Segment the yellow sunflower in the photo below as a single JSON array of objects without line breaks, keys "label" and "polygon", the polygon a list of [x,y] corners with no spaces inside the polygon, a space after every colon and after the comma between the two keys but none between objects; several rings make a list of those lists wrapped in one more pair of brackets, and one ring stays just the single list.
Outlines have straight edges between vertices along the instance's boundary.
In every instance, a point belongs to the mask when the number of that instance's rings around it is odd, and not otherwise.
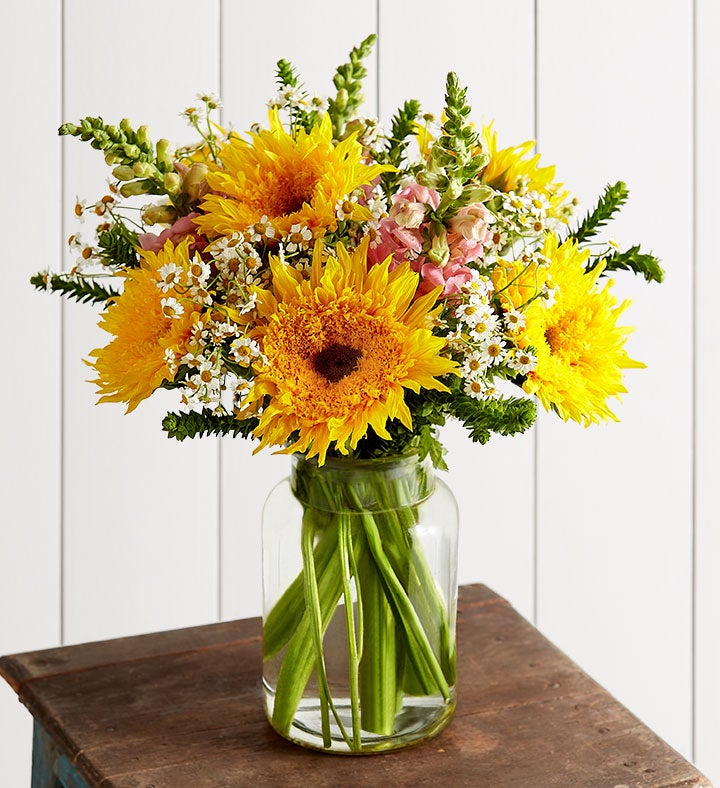
[{"label": "yellow sunflower", "polygon": [[589,250],[580,251],[574,242],[568,241],[559,247],[556,235],[548,235],[542,251],[550,260],[550,275],[556,288],[556,295],[553,305],[548,308],[542,298],[533,301],[524,312],[527,322],[525,332],[526,339],[537,351],[536,369],[528,374],[524,387],[527,393],[536,394],[545,408],[554,410],[565,420],[572,419],[587,426],[600,420],[617,419],[607,404],[607,398],[626,392],[622,379],[622,369],[645,367],[642,363],[630,358],[624,347],[628,335],[634,329],[617,325],[617,320],[630,301],[619,302],[610,292],[611,280],[600,290],[597,285],[602,269],[601,265],[586,273],[584,267],[589,255]]},{"label": "yellow sunflower", "polygon": [[[333,142],[331,121],[327,114],[308,132],[300,128],[295,137],[288,134],[283,127],[276,109],[270,112],[270,128],[251,135],[250,143],[234,135],[220,151],[221,167],[212,167],[206,179],[214,193],[206,196],[200,207],[203,214],[195,219],[197,226],[210,237],[242,232],[266,216],[277,232],[286,236],[295,224],[309,227],[317,237],[337,228],[336,205],[358,187],[369,183],[378,175],[393,168],[387,166],[364,164],[362,147],[352,135],[337,144]],[[355,204],[350,217],[355,220],[368,220],[372,218],[367,208]]]},{"label": "yellow sunflower", "polygon": [[517,310],[522,308],[542,291],[543,287],[548,281],[548,269],[531,259],[527,260],[522,259],[514,261],[499,259],[492,271],[491,276],[495,294],[499,297],[504,311]]},{"label": "yellow sunflower", "polygon": [[386,428],[387,419],[397,419],[411,430],[411,415],[403,397],[405,388],[417,392],[422,389],[448,390],[436,377],[455,371],[456,363],[441,355],[445,341],[431,333],[430,324],[437,311],[432,309],[438,294],[437,290],[413,301],[419,279],[406,262],[390,272],[390,259],[367,270],[367,241],[350,255],[341,244],[323,265],[321,243],[315,246],[310,280],[304,280],[297,270],[272,259],[273,291],[258,290],[258,314],[261,325],[252,335],[260,341],[266,362],[256,370],[254,393],[255,400],[270,397],[255,432],[262,445],[284,445],[295,432],[298,438],[281,452],[305,452],[323,462],[332,443],[342,455],[356,448],[370,426],[383,439],[391,438]]},{"label": "yellow sunflower", "polygon": [[554,181],[555,166],[540,166],[540,154],[530,155],[536,143],[532,140],[526,141],[519,145],[498,150],[497,133],[491,124],[483,127],[481,135],[483,149],[490,157],[487,165],[481,175],[482,181],[497,190],[504,192],[514,191],[521,194],[531,190],[546,197],[550,206],[550,215],[567,222],[568,212],[563,210],[563,204],[567,202],[570,196],[569,192],[563,188],[563,184]]},{"label": "yellow sunflower", "polygon": [[99,375],[93,382],[101,395],[99,402],[125,402],[129,413],[158,388],[164,380],[171,380],[173,376],[166,357],[166,348],[176,353],[183,353],[197,313],[201,310],[201,306],[183,300],[183,295],[173,286],[166,287],[165,292],[158,287],[161,277],[159,270],[163,265],[173,264],[184,272],[189,268],[189,238],[175,247],[169,239],[159,252],[140,251],[141,263],[139,267],[126,270],[124,291],[115,299],[101,316],[99,326],[115,337],[107,346],[93,350],[90,355],[95,360],[88,362]]}]

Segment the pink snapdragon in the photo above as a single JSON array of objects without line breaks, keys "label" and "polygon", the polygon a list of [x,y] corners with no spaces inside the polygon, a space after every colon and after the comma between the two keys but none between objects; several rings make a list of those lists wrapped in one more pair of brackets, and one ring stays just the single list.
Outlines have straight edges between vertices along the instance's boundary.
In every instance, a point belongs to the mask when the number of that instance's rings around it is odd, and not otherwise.
[{"label": "pink snapdragon", "polygon": [[421,253],[423,241],[423,224],[428,208],[435,209],[439,206],[440,196],[437,191],[413,182],[397,194],[392,197],[392,206],[388,216],[381,221],[377,230],[378,235],[376,240],[369,250],[368,259],[371,264],[379,263],[392,254],[394,265],[406,260],[413,260]]},{"label": "pink snapdragon", "polygon": [[193,221],[194,217],[198,216],[198,212],[193,212],[176,220],[172,225],[164,230],[158,235],[151,233],[143,233],[138,236],[138,241],[142,249],[146,251],[158,252],[164,245],[167,240],[171,240],[175,246],[188,236],[193,237],[190,247],[190,251],[196,250],[201,251],[206,247],[207,241],[204,237],[196,235],[197,229]]},{"label": "pink snapdragon", "polygon": [[450,221],[448,239],[451,260],[460,263],[467,263],[477,259],[484,254],[485,247],[489,245],[492,239],[492,232],[489,226],[493,223],[494,218],[490,211],[481,203],[474,203],[461,209]]},{"label": "pink snapdragon", "polygon": [[439,286],[443,286],[442,297],[458,293],[463,285],[472,278],[472,271],[466,264],[483,255],[492,238],[490,227],[493,221],[492,213],[481,203],[474,203],[459,210],[449,223],[447,232],[443,229],[440,235],[431,226],[429,210],[438,210],[441,198],[437,191],[414,182],[393,196],[389,216],[380,221],[377,231],[377,236],[368,253],[369,264],[380,263],[392,254],[392,268],[407,260],[420,277],[417,295],[422,295]]}]

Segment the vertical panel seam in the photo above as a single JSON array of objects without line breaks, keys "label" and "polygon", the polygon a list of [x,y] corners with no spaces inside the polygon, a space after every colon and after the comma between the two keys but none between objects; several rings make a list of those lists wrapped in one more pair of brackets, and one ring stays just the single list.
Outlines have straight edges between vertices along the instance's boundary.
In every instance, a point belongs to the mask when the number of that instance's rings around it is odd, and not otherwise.
[{"label": "vertical panel seam", "polygon": [[381,97],[381,77],[380,70],[381,66],[380,51],[381,42],[380,37],[381,0],[376,0],[375,4],[376,22],[376,33],[377,39],[375,57],[376,55],[376,104],[375,113],[377,118],[380,119]]},{"label": "vertical panel seam", "polygon": [[[532,566],[532,597],[533,623],[537,626],[539,622],[539,606],[538,602],[539,548],[538,542],[539,530],[539,475],[538,471],[539,449],[539,422],[537,416],[533,429],[533,497]],[[539,81],[538,76],[538,12],[539,0],[534,0],[533,6],[533,131],[535,142],[535,151],[539,152],[538,94]]]},{"label": "vertical panel seam", "polygon": [[[60,299],[59,326],[59,427],[57,460],[59,464],[58,484],[59,488],[58,504],[59,556],[58,582],[59,586],[59,620],[58,624],[60,645],[64,645],[66,632],[65,611],[65,457],[65,435],[66,431],[65,412],[65,306],[64,299]],[[65,63],[65,0],[59,0],[58,17],[58,42],[59,46],[58,61],[58,108],[61,124],[65,116],[65,78],[66,74]],[[63,139],[59,137],[59,187],[60,193],[58,203],[60,213],[59,264],[59,270],[64,270],[63,259],[66,208],[65,201],[65,184],[66,166],[65,155],[66,146]]]},{"label": "vertical panel seam", "polygon": [[[223,477],[222,470],[223,466],[222,437],[218,437],[216,449],[217,455],[217,483],[216,487],[217,509],[217,620],[221,622],[223,615],[223,529],[224,525],[223,510]],[[220,98],[224,99],[223,62],[223,0],[218,0],[218,60],[217,64],[218,70],[218,91]],[[220,123],[225,128],[225,110],[221,104],[220,111]]]},{"label": "vertical panel seam", "polygon": [[691,167],[692,189],[691,203],[692,217],[692,339],[692,427],[691,431],[692,449],[691,550],[691,672],[690,680],[691,688],[691,758],[694,762],[697,758],[697,594],[697,501],[698,497],[697,480],[697,452],[698,360],[697,347],[698,325],[697,309],[698,301],[698,186],[697,182],[698,168],[697,134],[698,120],[697,80],[698,76],[697,29],[697,0],[692,0],[691,11],[691,130],[692,163]]}]

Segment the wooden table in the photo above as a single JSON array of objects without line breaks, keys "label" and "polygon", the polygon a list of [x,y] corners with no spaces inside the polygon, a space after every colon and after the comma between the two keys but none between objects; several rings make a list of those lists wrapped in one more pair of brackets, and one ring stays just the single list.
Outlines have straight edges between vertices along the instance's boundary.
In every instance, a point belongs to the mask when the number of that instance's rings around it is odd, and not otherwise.
[{"label": "wooden table", "polygon": [[629,788],[637,786],[684,788],[711,786],[703,776],[584,673],[512,609],[507,602],[482,585],[461,588],[458,619],[458,710],[449,727],[432,741],[400,752],[370,756],[335,756],[308,751],[282,740],[266,723],[261,705],[261,620],[252,619],[9,656],[0,659],[0,671],[35,718],[32,788],[84,788],[88,785],[109,788],[219,788],[242,786],[379,786],[464,786],[496,788]]}]

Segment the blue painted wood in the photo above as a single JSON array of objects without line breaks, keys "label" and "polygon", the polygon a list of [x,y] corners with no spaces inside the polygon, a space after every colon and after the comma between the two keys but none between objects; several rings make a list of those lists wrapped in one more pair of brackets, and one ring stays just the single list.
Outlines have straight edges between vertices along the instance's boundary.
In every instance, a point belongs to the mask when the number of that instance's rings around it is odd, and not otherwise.
[{"label": "blue painted wood", "polygon": [[87,782],[81,777],[73,765],[65,755],[61,753],[56,743],[43,727],[35,720],[34,725],[32,763],[32,773],[31,788],[91,788]]}]

